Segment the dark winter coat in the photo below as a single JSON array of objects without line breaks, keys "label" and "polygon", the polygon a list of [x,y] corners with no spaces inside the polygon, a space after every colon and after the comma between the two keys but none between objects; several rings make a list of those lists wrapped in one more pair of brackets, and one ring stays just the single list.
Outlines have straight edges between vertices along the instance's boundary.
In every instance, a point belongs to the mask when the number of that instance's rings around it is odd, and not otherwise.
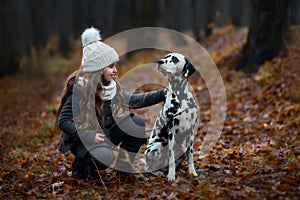
[{"label": "dark winter coat", "polygon": [[[82,143],[81,139],[86,144],[93,144],[95,136],[97,131],[95,130],[87,131],[84,138],[80,137],[76,129],[75,124],[73,120],[72,99],[72,92],[67,98],[63,106],[59,115],[58,122],[58,126],[63,132],[63,140],[60,146],[59,151],[63,153],[69,150],[77,157],[83,157],[87,154],[87,150]],[[129,102],[129,106],[134,106],[139,105],[133,108],[140,108],[150,106],[158,103],[164,101],[165,97],[164,90],[159,90],[157,91],[150,92],[139,94],[131,94],[127,92],[123,92],[124,102]],[[103,130],[107,138],[109,138],[109,133],[106,132],[105,128],[110,126],[114,124],[115,122],[112,115],[111,101],[106,101],[104,105],[104,125]]]}]

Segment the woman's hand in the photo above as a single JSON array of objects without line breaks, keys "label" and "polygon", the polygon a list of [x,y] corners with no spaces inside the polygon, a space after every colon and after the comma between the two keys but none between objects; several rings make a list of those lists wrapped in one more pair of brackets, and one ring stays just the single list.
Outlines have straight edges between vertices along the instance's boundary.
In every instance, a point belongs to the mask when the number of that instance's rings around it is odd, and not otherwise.
[{"label": "woman's hand", "polygon": [[165,95],[168,91],[168,87],[167,86],[164,90]]},{"label": "woman's hand", "polygon": [[94,141],[95,144],[102,142],[105,140],[105,135],[101,133],[96,133],[96,135]]}]

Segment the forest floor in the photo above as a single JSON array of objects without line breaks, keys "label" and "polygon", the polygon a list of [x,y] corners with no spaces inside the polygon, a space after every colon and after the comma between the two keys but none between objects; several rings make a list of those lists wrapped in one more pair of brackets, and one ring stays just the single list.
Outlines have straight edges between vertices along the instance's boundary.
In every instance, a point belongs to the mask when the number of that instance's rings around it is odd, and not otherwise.
[{"label": "forest floor", "polygon": [[[191,83],[201,108],[199,112],[200,120],[195,139],[195,166],[198,176],[194,177],[187,174],[187,166],[186,161],[177,169],[176,180],[172,182],[168,182],[165,177],[156,177],[145,173],[146,181],[134,182],[122,180],[116,176],[116,171],[110,168],[100,172],[101,178],[86,182],[69,177],[70,167],[73,156],[69,153],[61,154],[57,150],[62,139],[60,133],[56,132],[54,125],[56,110],[64,82],[71,71],[77,68],[80,51],[73,53],[67,61],[60,57],[51,58],[47,65],[56,67],[47,70],[39,76],[21,73],[6,76],[0,79],[1,102],[0,133],[0,199],[147,199],[299,199],[300,195],[300,94],[299,90],[300,64],[300,55],[299,44],[290,45],[287,49],[274,59],[263,64],[258,72],[250,77],[233,69],[236,64],[243,45],[246,41],[247,31],[232,27],[227,27],[217,31],[211,36],[200,43],[209,53],[218,66],[224,82],[227,97],[226,102],[226,118],[222,133],[216,145],[204,156],[199,156],[200,146],[207,131],[209,122],[211,118],[211,105],[209,92],[202,77],[191,77]],[[129,70],[125,65],[133,66],[151,61],[159,56],[161,52],[148,50],[134,53],[126,62],[120,65],[120,74]],[[152,123],[147,109],[136,111],[145,118],[148,124]]]}]

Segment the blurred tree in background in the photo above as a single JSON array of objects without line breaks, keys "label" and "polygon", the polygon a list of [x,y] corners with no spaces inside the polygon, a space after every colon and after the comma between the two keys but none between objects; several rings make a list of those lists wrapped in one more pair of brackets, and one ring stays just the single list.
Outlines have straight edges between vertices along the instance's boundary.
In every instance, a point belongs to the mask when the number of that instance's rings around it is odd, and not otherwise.
[{"label": "blurred tree in background", "polygon": [[245,45],[237,67],[238,70],[241,70],[249,74],[255,73],[260,65],[265,61],[277,56],[279,52],[283,49],[284,45],[285,36],[287,31],[288,23],[288,9],[291,2],[290,0],[252,0],[252,9],[253,7],[252,15],[248,37],[246,45]]},{"label": "blurred tree in background", "polygon": [[[214,27],[221,27],[230,24],[238,26],[249,26],[249,24],[251,14],[258,15],[260,11],[252,8],[251,0],[147,0],[143,1],[135,0],[63,0],[0,0],[0,76],[19,70],[26,57],[29,68],[37,71],[41,68],[43,60],[41,54],[51,54],[59,53],[66,55],[70,50],[75,39],[78,39],[84,28],[92,26],[101,28],[103,39],[119,32],[138,27],[153,26],[163,27],[173,29],[179,31],[191,31],[197,41],[211,33]],[[300,20],[298,9],[300,1],[296,0],[290,0],[290,7],[285,6],[281,9],[285,14],[281,15],[277,15],[273,17],[284,17],[291,24],[297,24]],[[261,23],[261,21],[252,21],[251,27],[254,28],[253,24]],[[260,1],[266,2],[266,6],[270,6],[271,1]],[[252,5],[256,6],[256,2]]]}]

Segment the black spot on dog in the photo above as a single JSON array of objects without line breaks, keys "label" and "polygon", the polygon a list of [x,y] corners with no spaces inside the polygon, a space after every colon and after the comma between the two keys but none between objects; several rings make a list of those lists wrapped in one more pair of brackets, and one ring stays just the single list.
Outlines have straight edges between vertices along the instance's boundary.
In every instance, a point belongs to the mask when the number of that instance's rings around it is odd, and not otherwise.
[{"label": "black spot on dog", "polygon": [[189,152],[191,148],[189,144],[187,147],[186,153],[187,152]]},{"label": "black spot on dog", "polygon": [[173,134],[171,133],[169,134],[168,135],[169,140],[170,142],[173,138]]},{"label": "black spot on dog", "polygon": [[153,144],[153,142],[148,143],[152,146]]},{"label": "black spot on dog", "polygon": [[161,142],[159,143],[165,142],[165,140],[161,138],[158,138],[153,141],[155,142]]},{"label": "black spot on dog", "polygon": [[172,55],[171,61],[172,60],[174,64],[175,62],[175,64],[179,62],[179,59],[177,57],[173,56]]},{"label": "black spot on dog", "polygon": [[167,128],[165,125],[161,130],[159,134],[158,133],[158,138],[168,138],[168,135]]},{"label": "black spot on dog", "polygon": [[174,119],[174,125],[177,126],[179,125],[180,121],[179,119]]},{"label": "black spot on dog", "polygon": [[[179,103],[174,99],[170,101],[172,102],[170,103],[174,106],[172,107],[170,107],[167,111],[167,113],[172,113],[173,115],[177,113],[177,112],[180,107],[180,103]],[[171,122],[171,119],[170,120]]]},{"label": "black spot on dog", "polygon": [[167,116],[169,120],[170,119],[167,123],[167,127],[169,130],[173,128],[173,115],[172,114],[168,114]]}]

